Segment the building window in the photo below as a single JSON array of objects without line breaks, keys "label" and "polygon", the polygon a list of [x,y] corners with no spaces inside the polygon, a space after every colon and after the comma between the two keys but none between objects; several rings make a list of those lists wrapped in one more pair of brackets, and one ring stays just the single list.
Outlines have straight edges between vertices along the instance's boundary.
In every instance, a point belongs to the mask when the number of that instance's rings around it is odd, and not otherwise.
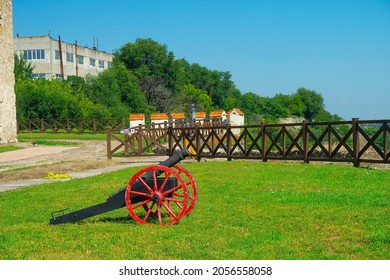
[{"label": "building window", "polygon": [[111,68],[112,66],[112,62],[108,62],[108,68]]},{"label": "building window", "polygon": [[55,74],[55,78],[58,80],[62,80],[63,79],[61,74]]},{"label": "building window", "polygon": [[95,67],[96,65],[96,60],[94,58],[90,58],[90,66],[91,66]]},{"label": "building window", "polygon": [[104,68],[104,60],[99,60],[99,68]]},{"label": "building window", "polygon": [[66,53],[67,61],[68,62],[73,63],[74,61],[74,57],[72,53]]},{"label": "building window", "polygon": [[37,50],[25,50],[24,53],[24,59],[31,60],[38,60],[45,59],[45,50],[41,49]]},{"label": "building window", "polygon": [[46,74],[44,73],[33,73],[32,75],[32,79],[46,79]]},{"label": "building window", "polygon": [[84,56],[78,55],[77,58],[78,64],[84,64]]},{"label": "building window", "polygon": [[60,51],[59,50],[55,50],[55,58],[56,60],[60,60],[61,56],[60,58]]}]

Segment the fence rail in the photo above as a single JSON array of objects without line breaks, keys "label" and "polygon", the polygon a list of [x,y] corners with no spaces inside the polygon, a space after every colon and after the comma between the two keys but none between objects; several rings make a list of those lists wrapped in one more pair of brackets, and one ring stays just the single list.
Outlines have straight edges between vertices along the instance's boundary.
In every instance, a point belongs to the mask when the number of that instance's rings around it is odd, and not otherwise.
[{"label": "fence rail", "polygon": [[[156,127],[147,129],[141,129],[132,134],[125,134],[123,139],[118,138],[111,129],[107,130],[107,152],[107,157],[117,156],[117,153],[123,146],[125,150],[120,155],[126,156],[152,154],[164,154],[171,155],[176,150],[186,147],[194,151],[198,160],[202,158],[227,158],[227,160],[238,159],[256,159],[264,161],[271,160],[293,160],[306,162],[315,161],[340,162],[350,162],[357,166],[364,162],[371,163],[390,163],[390,120],[361,121],[357,118],[351,121],[333,122],[307,122],[288,124],[267,124],[244,126],[216,125],[204,126],[196,125],[179,127],[179,126]],[[120,144],[111,150],[111,140],[114,136]]]},{"label": "fence rail", "polygon": [[122,119],[76,119],[54,120],[41,119],[37,120],[23,120],[17,119],[17,133],[32,133],[36,132],[41,133],[90,133],[94,134],[99,133],[105,133],[107,128],[119,130],[125,128],[125,121]]}]

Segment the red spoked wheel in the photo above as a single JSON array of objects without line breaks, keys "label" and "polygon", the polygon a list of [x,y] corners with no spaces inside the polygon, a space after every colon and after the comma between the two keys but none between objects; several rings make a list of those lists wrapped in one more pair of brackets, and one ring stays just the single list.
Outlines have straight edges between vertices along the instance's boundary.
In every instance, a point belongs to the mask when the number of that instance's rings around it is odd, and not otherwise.
[{"label": "red spoked wheel", "polygon": [[[130,180],[126,189],[125,200],[127,208],[130,214],[135,221],[141,224],[150,223],[157,223],[161,225],[168,225],[177,223],[186,211],[189,198],[186,184],[179,174],[174,170],[164,166],[155,165],[139,170]],[[171,178],[176,178],[176,182],[174,186],[166,187],[169,185],[168,180]]]},{"label": "red spoked wheel", "polygon": [[173,169],[179,174],[184,181],[186,185],[188,190],[189,202],[187,205],[186,211],[184,212],[184,216],[187,216],[191,212],[194,207],[195,206],[198,194],[197,189],[196,183],[193,177],[189,172],[189,171],[182,167],[178,165],[175,165],[171,168]]}]

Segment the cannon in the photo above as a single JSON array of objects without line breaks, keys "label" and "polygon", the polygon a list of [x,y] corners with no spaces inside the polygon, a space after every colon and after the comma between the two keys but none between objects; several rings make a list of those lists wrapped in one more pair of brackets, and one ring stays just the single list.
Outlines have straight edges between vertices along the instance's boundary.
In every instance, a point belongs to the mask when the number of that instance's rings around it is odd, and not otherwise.
[{"label": "cannon", "polygon": [[163,225],[168,225],[177,223],[183,216],[187,216],[191,212],[195,205],[197,198],[197,189],[195,181],[192,175],[186,169],[176,164],[192,154],[185,148],[178,151],[166,160],[157,165],[153,165],[142,169],[135,173],[129,181],[128,185],[122,188],[118,191],[110,195],[104,203],[95,205],[69,213],[65,213],[66,209],[60,210],[53,212],[49,224],[54,225],[66,223],[73,223],[94,216],[126,206],[131,217],[138,223],[142,224],[153,223]]}]

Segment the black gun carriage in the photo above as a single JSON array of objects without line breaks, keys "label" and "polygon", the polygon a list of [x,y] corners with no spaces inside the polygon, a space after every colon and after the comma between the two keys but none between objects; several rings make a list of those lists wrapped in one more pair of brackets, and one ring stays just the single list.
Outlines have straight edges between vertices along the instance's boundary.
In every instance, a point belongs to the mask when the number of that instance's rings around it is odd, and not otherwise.
[{"label": "black gun carriage", "polygon": [[161,225],[168,225],[177,223],[183,216],[187,216],[191,212],[195,205],[197,197],[197,189],[195,181],[192,175],[185,169],[177,164],[182,160],[191,155],[187,148],[178,151],[166,160],[157,164],[141,169],[132,176],[127,186],[110,195],[105,202],[69,213],[64,213],[67,209],[57,211],[53,212],[50,220],[50,224],[54,225],[66,223],[72,223],[113,210],[121,208],[126,206],[130,215],[136,222],[141,224],[150,223],[157,223]]}]

